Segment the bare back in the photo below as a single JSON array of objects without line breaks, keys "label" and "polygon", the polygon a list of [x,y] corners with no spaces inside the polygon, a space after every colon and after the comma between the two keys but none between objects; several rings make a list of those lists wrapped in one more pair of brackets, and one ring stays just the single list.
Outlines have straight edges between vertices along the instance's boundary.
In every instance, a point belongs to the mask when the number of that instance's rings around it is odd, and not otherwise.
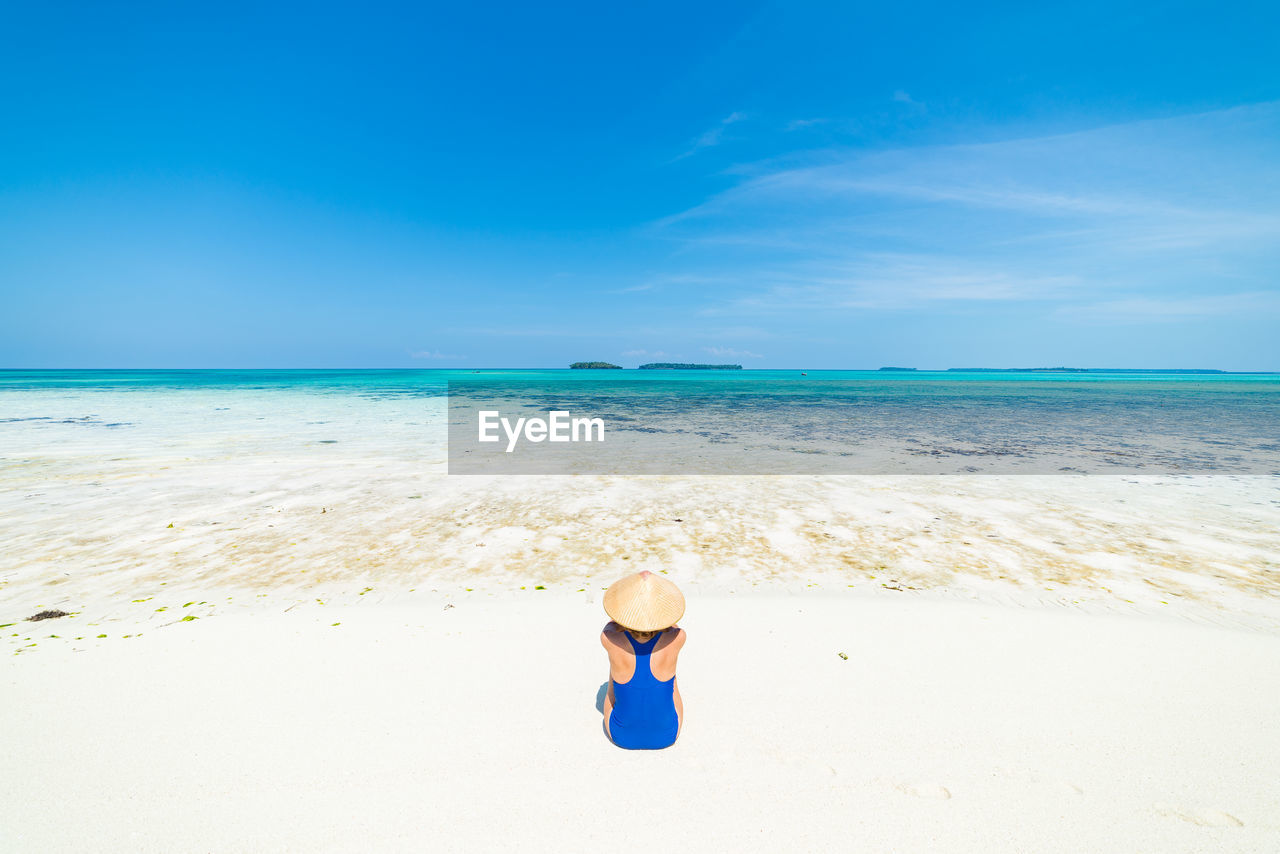
[{"label": "bare back", "polygon": [[[601,635],[601,641],[609,656],[611,680],[616,683],[628,683],[634,673],[636,661],[634,647],[622,628],[611,622],[605,628]],[[678,627],[674,626],[662,632],[650,656],[650,667],[655,679],[666,681],[675,677],[678,655],[685,642],[686,633]]]}]

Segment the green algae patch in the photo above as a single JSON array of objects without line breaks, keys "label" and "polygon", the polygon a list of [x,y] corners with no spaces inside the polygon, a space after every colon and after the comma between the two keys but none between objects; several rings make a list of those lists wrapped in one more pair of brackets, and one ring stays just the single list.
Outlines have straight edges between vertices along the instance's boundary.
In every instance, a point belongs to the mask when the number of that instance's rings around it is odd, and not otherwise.
[{"label": "green algae patch", "polygon": [[198,619],[198,617],[194,615],[188,615],[181,618],[180,622],[185,622],[192,621]]}]

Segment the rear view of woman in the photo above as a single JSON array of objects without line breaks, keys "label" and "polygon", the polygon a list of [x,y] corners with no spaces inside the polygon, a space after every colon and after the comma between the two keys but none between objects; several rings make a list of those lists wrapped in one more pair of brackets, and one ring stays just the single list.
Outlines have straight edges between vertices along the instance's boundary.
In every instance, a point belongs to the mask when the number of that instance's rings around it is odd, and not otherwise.
[{"label": "rear view of woman", "polygon": [[612,620],[601,633],[601,642],[609,655],[610,679],[603,707],[605,731],[615,745],[628,749],[662,749],[674,743],[682,726],[683,706],[675,678],[677,658],[686,640],[686,632],[674,625],[684,614],[685,600],[676,585],[664,578],[646,571],[623,578],[610,586],[603,597],[605,610]]}]

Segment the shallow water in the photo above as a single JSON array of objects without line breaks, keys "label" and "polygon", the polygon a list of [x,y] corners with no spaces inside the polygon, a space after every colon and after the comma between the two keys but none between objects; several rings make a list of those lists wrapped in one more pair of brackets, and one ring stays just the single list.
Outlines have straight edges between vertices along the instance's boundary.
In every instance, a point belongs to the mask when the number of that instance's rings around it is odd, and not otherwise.
[{"label": "shallow water", "polygon": [[19,611],[97,601],[133,601],[168,585],[195,589],[230,585],[295,596],[320,588],[357,594],[365,588],[596,589],[624,572],[648,568],[704,590],[868,588],[895,592],[936,591],[982,598],[1021,596],[1065,604],[1162,609],[1191,603],[1228,612],[1271,614],[1280,595],[1280,478],[1257,476],[836,476],[448,476],[442,372],[378,374],[372,383],[345,373],[296,381],[257,374],[241,379],[92,381],[76,374],[42,384],[8,378],[0,396],[0,594]]},{"label": "shallow water", "polygon": [[[417,440],[436,446],[447,438],[437,427],[442,396],[449,393],[449,472],[497,474],[1217,474],[1280,475],[1280,374],[1127,373],[788,371],[390,371],[272,371],[0,372],[0,426],[31,428],[33,442],[61,440],[57,427],[206,432],[233,429],[266,401],[279,401],[279,412],[322,413],[291,427],[315,442],[337,442],[312,435],[327,422],[354,425],[380,404],[392,404],[395,423],[384,427],[417,429]],[[596,444],[521,443],[516,454],[499,445],[476,444],[476,411],[499,407],[511,421],[560,409],[607,423],[608,441]]]}]

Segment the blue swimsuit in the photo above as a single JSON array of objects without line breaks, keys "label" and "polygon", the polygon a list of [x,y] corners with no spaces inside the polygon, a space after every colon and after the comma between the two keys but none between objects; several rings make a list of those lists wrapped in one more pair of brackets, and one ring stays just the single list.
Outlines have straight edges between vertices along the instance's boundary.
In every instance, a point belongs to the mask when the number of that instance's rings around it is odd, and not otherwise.
[{"label": "blue swimsuit", "polygon": [[653,676],[650,665],[650,655],[662,633],[657,634],[646,643],[640,643],[625,631],[635,650],[636,662],[634,676],[626,683],[613,682],[615,702],[609,717],[609,730],[613,743],[627,749],[659,749],[668,747],[675,742],[679,726],[679,721],[674,702],[674,678],[661,682]]}]

